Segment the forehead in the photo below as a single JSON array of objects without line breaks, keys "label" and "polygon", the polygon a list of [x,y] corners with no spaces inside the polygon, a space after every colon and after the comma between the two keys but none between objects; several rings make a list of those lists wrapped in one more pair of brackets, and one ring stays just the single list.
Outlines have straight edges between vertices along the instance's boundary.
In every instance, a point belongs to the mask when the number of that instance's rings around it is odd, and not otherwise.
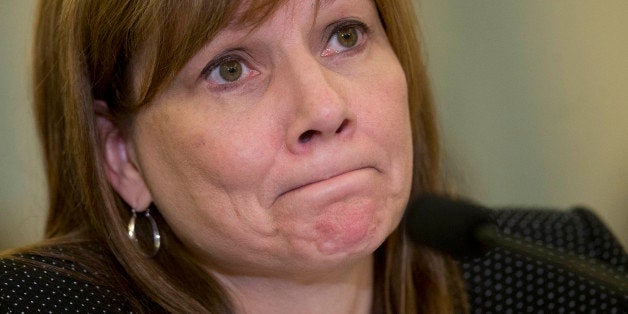
[{"label": "forehead", "polygon": [[293,7],[302,6],[305,4],[309,4],[308,6],[316,12],[321,9],[325,9],[337,1],[335,0],[268,0],[264,1],[254,0],[243,1],[239,4],[237,9],[230,22],[227,23],[223,29],[235,30],[252,29],[267,21],[274,13],[282,7],[288,5]]},{"label": "forehead", "polygon": [[[244,0],[239,3],[234,13],[229,17],[229,21],[224,26],[223,30],[226,29],[240,30],[245,29],[252,29],[262,24],[270,18],[275,12],[289,3],[294,2],[294,0]],[[304,0],[298,0],[296,1],[307,2]]]},{"label": "forehead", "polygon": [[337,0],[321,0],[317,1],[320,8],[324,8],[336,1]]}]

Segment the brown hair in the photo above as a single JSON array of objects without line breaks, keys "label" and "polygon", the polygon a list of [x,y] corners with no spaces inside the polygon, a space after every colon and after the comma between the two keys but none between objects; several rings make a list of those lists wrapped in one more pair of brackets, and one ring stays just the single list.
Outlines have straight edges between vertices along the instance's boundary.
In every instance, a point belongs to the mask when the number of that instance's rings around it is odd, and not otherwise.
[{"label": "brown hair", "polygon": [[[130,209],[109,185],[104,174],[101,147],[95,127],[94,99],[103,99],[108,103],[112,121],[124,130],[132,127],[133,118],[203,45],[232,20],[243,1],[223,0],[204,1],[182,0],[53,1],[40,0],[34,58],[35,113],[44,150],[48,182],[50,207],[46,230],[47,246],[63,244],[65,249],[62,257],[76,261],[101,274],[90,279],[98,284],[113,286],[125,296],[137,312],[153,311],[161,308],[171,312],[200,312],[227,313],[233,310],[227,294],[220,285],[203,271],[155,211],[162,237],[162,249],[155,258],[146,258],[138,253],[126,235],[126,224],[130,216]],[[402,228],[398,228],[375,253],[375,278],[373,311],[379,313],[451,312],[464,307],[464,295],[455,265],[451,260],[426,248],[415,248],[405,239]],[[439,190],[439,159],[438,142],[430,91],[419,46],[417,22],[410,0],[375,0],[391,44],[405,72],[413,127],[414,159],[413,195]],[[237,22],[254,25],[261,22],[283,3],[279,0],[255,1],[250,3]],[[131,69],[141,71],[139,86],[134,86],[130,78]],[[86,242],[102,249],[99,254],[85,253]],[[31,250],[40,254],[53,254],[42,245]],[[142,64],[136,64],[141,53]]]}]

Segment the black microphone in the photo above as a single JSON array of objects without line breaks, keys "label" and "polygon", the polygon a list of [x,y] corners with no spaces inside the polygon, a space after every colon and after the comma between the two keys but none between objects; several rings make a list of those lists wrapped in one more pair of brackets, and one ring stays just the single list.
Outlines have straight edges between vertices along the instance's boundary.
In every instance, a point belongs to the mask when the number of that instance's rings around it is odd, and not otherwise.
[{"label": "black microphone", "polygon": [[490,211],[471,202],[460,200],[454,201],[450,199],[434,195],[421,196],[413,202],[409,204],[405,214],[406,232],[411,240],[422,243],[435,249],[446,253],[457,259],[465,257],[476,257],[482,255],[491,247],[476,238],[476,230],[485,228],[496,229],[496,224],[490,215]]},{"label": "black microphone", "polygon": [[536,259],[573,272],[588,278],[612,290],[628,295],[628,282],[626,275],[584,257],[562,252],[504,234],[499,232],[496,224],[491,217],[491,210],[468,201],[450,199],[443,196],[429,195],[420,197],[408,205],[405,215],[405,231],[407,235],[413,242],[423,244],[439,251],[449,254],[455,259],[479,257],[492,248],[497,247],[504,248],[518,254]]}]

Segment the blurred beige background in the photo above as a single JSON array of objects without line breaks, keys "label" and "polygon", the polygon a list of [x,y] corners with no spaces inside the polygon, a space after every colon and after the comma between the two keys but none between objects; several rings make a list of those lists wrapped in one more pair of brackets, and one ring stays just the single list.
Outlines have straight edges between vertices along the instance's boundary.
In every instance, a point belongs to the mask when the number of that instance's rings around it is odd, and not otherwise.
[{"label": "blurred beige background", "polygon": [[441,126],[449,170],[461,192],[491,206],[526,205],[566,208],[576,205],[588,205],[608,224],[626,248],[628,239],[628,1],[620,0],[545,1],[541,0],[513,1],[419,0],[419,8],[427,50],[428,62],[441,120]]},{"label": "blurred beige background", "polygon": [[35,4],[34,0],[0,0],[0,172],[0,249],[31,243],[41,238],[47,205],[42,160],[32,115],[30,73],[30,46],[31,46]]},{"label": "blurred beige background", "polygon": [[[517,1],[418,0],[429,67],[439,111],[448,172],[461,193],[491,206],[543,206],[561,208],[582,204],[593,208],[627,247],[628,241],[628,56],[628,1],[618,0],[597,1],[541,0]],[[41,238],[45,217],[46,201],[43,171],[32,116],[30,89],[30,47],[34,6],[34,0],[0,0],[0,193],[0,249],[31,243]]]}]

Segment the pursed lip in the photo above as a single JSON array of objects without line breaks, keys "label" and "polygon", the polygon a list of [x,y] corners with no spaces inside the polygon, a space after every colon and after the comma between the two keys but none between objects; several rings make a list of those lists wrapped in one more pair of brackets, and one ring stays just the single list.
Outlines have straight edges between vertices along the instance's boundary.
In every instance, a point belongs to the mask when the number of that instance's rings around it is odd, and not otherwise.
[{"label": "pursed lip", "polygon": [[361,170],[366,169],[376,169],[371,166],[359,166],[357,167],[347,168],[339,170],[326,172],[327,173],[316,174],[313,176],[307,177],[303,180],[296,183],[292,185],[287,189],[280,193],[277,198],[289,193],[309,186],[347,174],[352,172]]}]

